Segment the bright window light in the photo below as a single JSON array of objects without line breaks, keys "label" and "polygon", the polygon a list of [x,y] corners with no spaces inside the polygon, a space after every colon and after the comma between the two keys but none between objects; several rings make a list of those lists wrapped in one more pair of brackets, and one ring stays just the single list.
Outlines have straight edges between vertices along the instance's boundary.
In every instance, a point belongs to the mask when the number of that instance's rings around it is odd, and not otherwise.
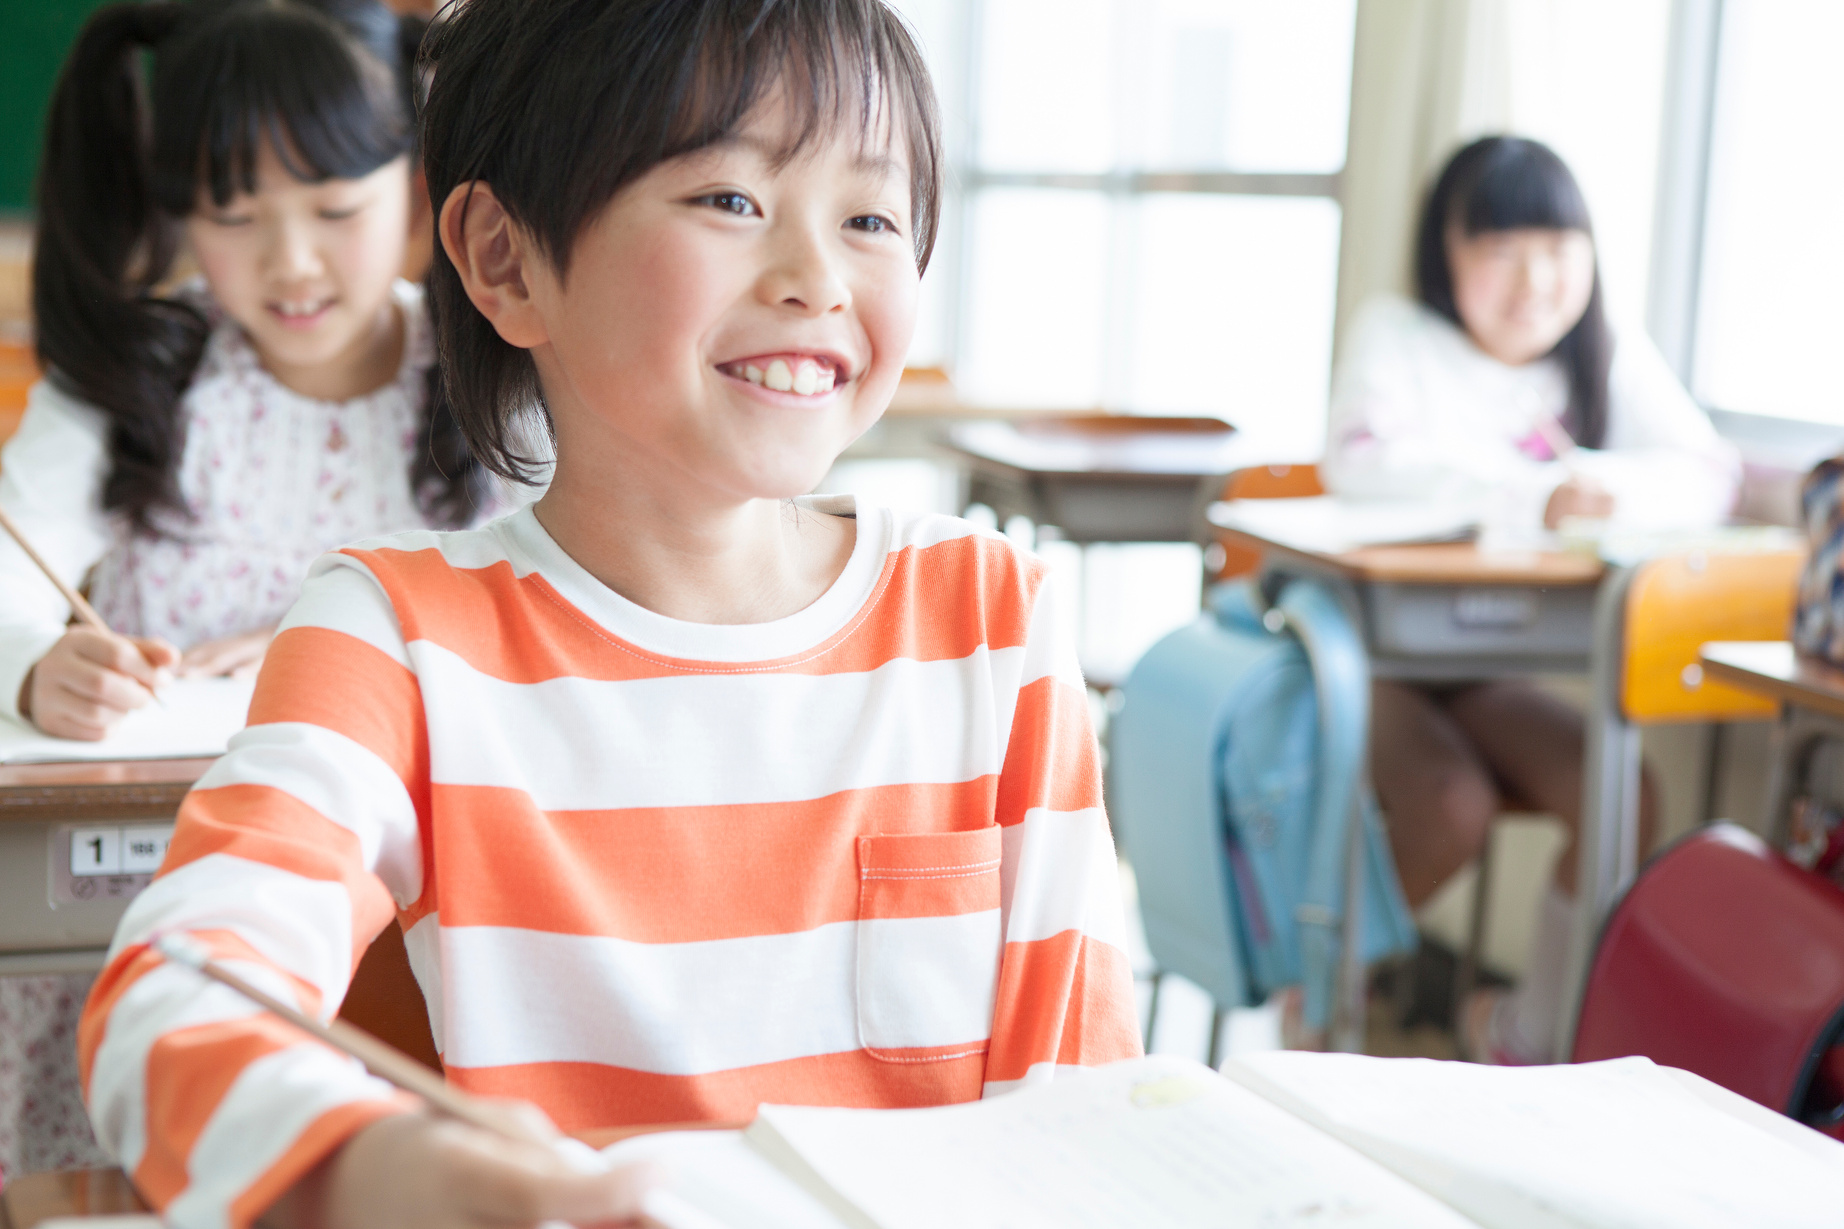
[{"label": "bright window light", "polygon": [[1835,357],[1844,329],[1844,162],[1835,149],[1844,130],[1844,75],[1837,70],[1837,49],[1844,44],[1844,5],[1783,3],[1779,0],[1727,0],[1723,12],[1693,376],[1698,398],[1717,408],[1844,424],[1844,389],[1837,380]]},{"label": "bright window light", "polygon": [[1136,409],[1159,412],[1213,414],[1262,435],[1263,452],[1302,459],[1315,458],[1322,449],[1335,298],[1341,210],[1324,198],[1255,197],[1200,194],[1153,194],[1140,198],[1134,236],[1135,278],[1127,401]]},{"label": "bright window light", "polygon": [[956,375],[963,394],[979,404],[1072,410],[1101,404],[1109,204],[1101,192],[997,188],[977,193],[968,210],[970,235],[961,355]]}]

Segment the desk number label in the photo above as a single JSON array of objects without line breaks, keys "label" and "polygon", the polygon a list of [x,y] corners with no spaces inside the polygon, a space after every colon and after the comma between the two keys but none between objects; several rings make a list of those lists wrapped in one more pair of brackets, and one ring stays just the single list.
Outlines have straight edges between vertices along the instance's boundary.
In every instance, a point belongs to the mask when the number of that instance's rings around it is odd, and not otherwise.
[{"label": "desk number label", "polygon": [[71,833],[70,856],[70,867],[73,877],[121,874],[121,829],[115,827],[77,829]]},{"label": "desk number label", "polygon": [[161,865],[173,834],[172,824],[141,824],[133,825],[75,826],[59,829],[55,835],[52,861],[51,904],[58,905],[130,899],[146,886]]}]

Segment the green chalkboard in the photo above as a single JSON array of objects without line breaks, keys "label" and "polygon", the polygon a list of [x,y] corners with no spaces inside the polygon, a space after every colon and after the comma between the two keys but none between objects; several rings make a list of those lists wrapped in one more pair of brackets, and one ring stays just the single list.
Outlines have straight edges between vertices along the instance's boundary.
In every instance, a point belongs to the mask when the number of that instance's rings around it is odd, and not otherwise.
[{"label": "green chalkboard", "polygon": [[104,0],[0,0],[0,211],[21,211],[29,209],[46,108],[60,67],[83,21]]}]

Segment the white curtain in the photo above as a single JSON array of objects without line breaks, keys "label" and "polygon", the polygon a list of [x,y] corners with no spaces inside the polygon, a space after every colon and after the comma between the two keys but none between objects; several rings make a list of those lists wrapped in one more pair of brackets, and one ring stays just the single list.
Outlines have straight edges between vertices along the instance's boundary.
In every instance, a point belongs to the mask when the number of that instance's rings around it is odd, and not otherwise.
[{"label": "white curtain", "polygon": [[1603,277],[1615,319],[1640,316],[1648,280],[1671,0],[1358,0],[1348,152],[1342,194],[1344,213],[1337,308],[1339,334],[1359,304],[1375,293],[1410,291],[1410,251],[1417,212],[1431,177],[1459,144],[1490,132],[1516,132],[1546,141],[1568,162],[1583,186],[1596,227]]}]

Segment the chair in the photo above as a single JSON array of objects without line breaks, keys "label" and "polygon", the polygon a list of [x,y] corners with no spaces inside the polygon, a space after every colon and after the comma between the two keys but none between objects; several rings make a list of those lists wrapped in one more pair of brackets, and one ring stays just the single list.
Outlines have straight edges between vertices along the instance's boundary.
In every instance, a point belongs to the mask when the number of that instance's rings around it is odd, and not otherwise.
[{"label": "chair", "polygon": [[0,341],[0,445],[9,439],[16,429],[26,407],[29,389],[40,375],[31,347],[19,343]]},{"label": "chair", "polygon": [[401,928],[394,923],[387,926],[369,948],[354,975],[338,1017],[361,1028],[439,1072],[444,1069],[434,1043],[426,1003],[410,967]]},{"label": "chair", "polygon": [[[1255,466],[1235,471],[1225,481],[1218,499],[1225,502],[1240,499],[1300,498],[1319,496],[1326,493],[1317,464]],[[1206,552],[1207,584],[1257,572],[1263,556],[1257,550],[1225,541],[1213,531],[1209,536],[1214,539]]]},{"label": "chair", "polygon": [[1558,1024],[1557,1053],[1572,1053],[1582,991],[1599,930],[1617,898],[1634,879],[1639,857],[1637,824],[1643,727],[1688,722],[1715,723],[1703,807],[1705,821],[1713,807],[1721,722],[1772,719],[1777,709],[1770,700],[1705,678],[1698,650],[1709,641],[1783,640],[1790,625],[1803,550],[1728,554],[1698,551],[1658,558],[1610,572],[1596,600],[1595,663],[1588,720],[1587,781],[1602,783],[1584,796],[1577,915],[1571,943],[1566,1005]]}]

